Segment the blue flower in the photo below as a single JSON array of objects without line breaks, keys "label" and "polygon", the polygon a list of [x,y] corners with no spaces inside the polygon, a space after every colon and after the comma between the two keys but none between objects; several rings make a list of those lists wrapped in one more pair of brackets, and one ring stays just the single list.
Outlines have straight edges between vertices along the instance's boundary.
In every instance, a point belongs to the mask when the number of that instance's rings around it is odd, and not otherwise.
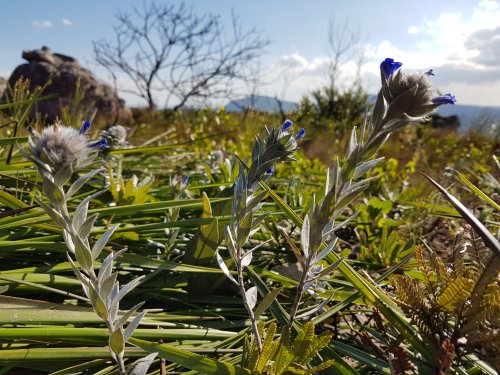
[{"label": "blue flower", "polygon": [[281,128],[281,131],[284,132],[288,130],[293,124],[293,122],[291,120],[287,119],[283,124]]},{"label": "blue flower", "polygon": [[182,180],[182,184],[181,182],[182,185],[187,185],[189,178],[189,176],[184,176]]},{"label": "blue flower", "polygon": [[394,72],[402,66],[402,62],[394,62],[394,59],[390,58],[386,58],[381,64],[380,66],[383,73],[386,79],[390,78]]},{"label": "blue flower", "polygon": [[305,130],[303,127],[302,130],[301,128],[295,137],[296,142],[297,141],[303,138],[305,134]]},{"label": "blue flower", "polygon": [[273,166],[271,166],[266,172],[266,174],[270,175],[274,174],[275,170]]},{"label": "blue flower", "polygon": [[87,146],[87,147],[94,148],[106,148],[107,144],[106,138],[105,140],[104,138],[93,142],[88,143]]},{"label": "blue flower", "polygon": [[82,135],[87,133],[91,126],[91,124],[90,120],[86,120],[82,125],[78,133]]},{"label": "blue flower", "polygon": [[446,93],[446,94],[439,96],[436,97],[431,100],[432,102],[433,103],[438,105],[445,104],[455,104],[456,102],[456,97],[450,93]]}]

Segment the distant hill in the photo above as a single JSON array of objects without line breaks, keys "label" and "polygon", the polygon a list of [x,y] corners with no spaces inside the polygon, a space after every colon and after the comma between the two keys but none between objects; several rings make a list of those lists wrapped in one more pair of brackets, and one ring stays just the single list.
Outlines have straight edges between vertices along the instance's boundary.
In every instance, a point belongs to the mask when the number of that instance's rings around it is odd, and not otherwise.
[{"label": "distant hill", "polygon": [[[490,107],[471,105],[454,104],[456,105],[443,105],[438,108],[437,113],[442,116],[458,115],[461,125],[460,130],[464,131],[477,124],[483,120],[483,124],[492,123],[500,123],[500,106]],[[275,97],[255,95],[237,100],[233,100],[226,105],[226,111],[231,112],[241,112],[249,107],[257,111],[268,112],[279,112],[279,108],[278,103]],[[282,101],[283,110],[286,112],[295,111],[298,107],[298,103],[289,101]],[[368,101],[373,103],[376,97],[370,94]]]},{"label": "distant hill", "polygon": [[[252,109],[256,111],[267,112],[279,112],[279,106],[278,102],[275,97],[255,95],[236,100],[229,102],[225,107],[226,112],[242,112],[248,108]],[[298,104],[294,102],[286,101],[281,101],[282,108],[284,112],[290,112],[296,110],[298,106]]]},{"label": "distant hill", "polygon": [[456,105],[443,105],[438,108],[437,113],[442,116],[447,116],[456,115],[459,117],[461,125],[460,130],[466,130],[474,126],[481,125],[489,125],[500,122],[500,107],[496,106],[494,107],[454,104]]}]

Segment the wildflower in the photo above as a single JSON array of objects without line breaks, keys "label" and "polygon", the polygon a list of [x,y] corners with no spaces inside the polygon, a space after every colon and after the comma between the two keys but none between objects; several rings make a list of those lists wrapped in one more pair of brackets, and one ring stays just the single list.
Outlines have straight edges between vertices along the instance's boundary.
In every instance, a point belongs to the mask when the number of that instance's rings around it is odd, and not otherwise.
[{"label": "wildflower", "polygon": [[131,129],[118,124],[109,127],[101,133],[102,135],[107,142],[107,145],[114,146],[127,145],[128,143],[126,139]]},{"label": "wildflower", "polygon": [[275,173],[275,169],[272,165],[267,171],[266,174],[271,175]]},{"label": "wildflower", "polygon": [[293,122],[292,121],[287,119],[282,125],[281,130],[282,132],[286,132],[293,124]]},{"label": "wildflower", "polygon": [[305,134],[305,129],[303,128],[301,128],[295,137],[296,142],[297,141],[303,138]]},{"label": "wildflower", "polygon": [[[405,115],[410,117],[416,120],[425,118],[428,114],[438,106],[442,104],[453,104],[456,98],[450,94],[436,97],[430,81],[428,77],[432,71],[422,74],[405,74],[400,71],[390,77],[387,81],[383,82],[383,95],[385,100],[389,106],[387,114],[387,118],[396,118]],[[386,59],[381,65],[384,74],[388,71],[389,67],[383,68],[388,64],[387,61],[393,59]]]},{"label": "wildflower", "polygon": [[171,179],[171,185],[173,189],[176,194],[180,194],[182,192],[186,189],[188,184],[189,176],[180,177],[178,174]]},{"label": "wildflower", "polygon": [[381,64],[380,67],[386,79],[388,79],[392,76],[394,72],[402,66],[402,62],[394,62],[394,59],[390,58],[386,58]]},{"label": "wildflower", "polygon": [[431,100],[432,102],[433,103],[438,105],[445,104],[455,104],[456,102],[456,97],[450,93],[446,93],[446,94],[439,96],[436,97]]},{"label": "wildflower", "polygon": [[65,167],[70,167],[75,171],[86,167],[92,164],[97,153],[96,148],[105,146],[105,141],[101,140],[89,143],[86,134],[90,127],[90,121],[85,121],[79,131],[73,128],[57,124],[45,128],[40,135],[31,128],[29,130],[31,135],[29,141],[29,149],[33,157],[38,161],[50,167],[53,173]]}]

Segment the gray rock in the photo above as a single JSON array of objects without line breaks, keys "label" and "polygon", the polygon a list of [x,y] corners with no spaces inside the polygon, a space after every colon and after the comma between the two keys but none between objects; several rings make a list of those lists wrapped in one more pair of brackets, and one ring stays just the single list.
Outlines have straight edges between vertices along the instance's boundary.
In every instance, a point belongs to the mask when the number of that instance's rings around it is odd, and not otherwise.
[{"label": "gray rock", "polygon": [[[126,122],[132,118],[132,111],[126,107],[124,102],[111,87],[98,81],[89,70],[83,68],[75,58],[57,53],[53,53],[49,48],[45,46],[38,50],[24,50],[22,56],[27,62],[15,68],[8,81],[9,85],[13,87],[16,81],[22,77],[30,79],[30,90],[34,90],[38,86],[44,86],[50,79],[50,82],[43,92],[43,95],[56,94],[54,98],[37,103],[36,110],[46,117],[49,122],[55,121],[57,117],[61,118],[61,108],[70,105],[75,95],[78,79],[85,92],[83,104],[91,113],[96,111],[96,120],[102,119],[109,123]],[[5,103],[5,92],[1,97],[0,102]],[[35,111],[30,116],[35,117]]]}]

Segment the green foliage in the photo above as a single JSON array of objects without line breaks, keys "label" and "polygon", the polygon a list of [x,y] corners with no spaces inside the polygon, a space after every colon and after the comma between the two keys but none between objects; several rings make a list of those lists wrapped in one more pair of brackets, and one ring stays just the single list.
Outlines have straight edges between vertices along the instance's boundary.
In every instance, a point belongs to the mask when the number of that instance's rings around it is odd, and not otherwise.
[{"label": "green foliage", "polygon": [[109,185],[109,190],[111,193],[114,202],[118,205],[140,204],[149,201],[152,197],[148,195],[148,193],[154,182],[154,178],[151,176],[146,176],[140,181],[136,175],[133,175],[129,180],[125,181],[119,169],[115,177],[111,166],[111,164],[108,169]]},{"label": "green foliage", "polygon": [[359,87],[355,87],[343,92],[336,88],[326,86],[313,91],[310,96],[303,97],[299,104],[297,112],[297,121],[302,126],[320,133],[326,133],[334,137],[333,139],[343,139],[350,134],[350,129],[354,126],[360,127],[363,123],[367,112],[369,108],[367,103],[368,95]]},{"label": "green foliage", "polygon": [[277,339],[276,334],[277,327],[276,323],[270,323],[266,330],[265,325],[262,321],[259,325],[260,336],[263,337],[262,348],[260,351],[254,339],[250,339],[246,335],[242,360],[242,365],[258,374],[274,375],[311,374],[315,374],[332,366],[334,362],[333,360],[328,360],[318,365],[312,366],[310,364],[315,358],[319,352],[327,346],[332,338],[332,334],[326,331],[317,336],[315,333],[315,325],[311,322],[307,322],[304,326],[300,328],[297,335],[294,340],[290,340],[290,330],[285,327],[281,331],[281,333]]},{"label": "green foliage", "polygon": [[498,369],[500,365],[500,337],[498,333],[500,329],[500,288],[498,276],[500,271],[500,259],[485,246],[483,242],[469,226],[457,239],[450,262],[446,264],[430,248],[426,254],[419,246],[415,252],[419,273],[413,277],[409,275],[400,275],[393,277],[392,282],[395,287],[399,303],[404,311],[411,319],[425,339],[435,350],[437,359],[444,343],[454,348],[453,357],[456,357],[457,364],[461,365],[467,361],[467,355],[473,354],[491,363]]}]

